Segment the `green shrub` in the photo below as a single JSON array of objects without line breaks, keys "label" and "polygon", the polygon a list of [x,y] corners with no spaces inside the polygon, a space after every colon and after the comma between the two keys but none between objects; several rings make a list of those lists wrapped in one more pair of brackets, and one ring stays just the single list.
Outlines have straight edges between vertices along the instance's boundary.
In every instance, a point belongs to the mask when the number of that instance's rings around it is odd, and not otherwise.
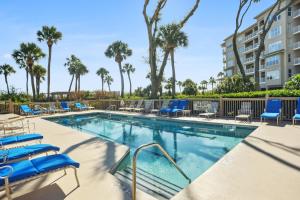
[{"label": "green shrub", "polygon": [[294,90],[300,90],[300,74],[297,74],[293,76],[285,83],[285,89]]}]

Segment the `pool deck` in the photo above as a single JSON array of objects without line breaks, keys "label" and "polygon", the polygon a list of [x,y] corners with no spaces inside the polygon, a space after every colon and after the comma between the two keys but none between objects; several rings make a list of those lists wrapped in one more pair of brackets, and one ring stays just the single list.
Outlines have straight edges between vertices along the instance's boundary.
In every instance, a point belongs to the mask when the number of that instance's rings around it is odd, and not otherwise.
[{"label": "pool deck", "polygon": [[[296,126],[284,123],[280,126],[270,125],[265,123],[253,122],[250,125],[260,126],[240,144],[239,144],[187,187],[175,196],[172,200],[202,200],[221,199],[228,200],[247,199],[251,200],[270,199],[274,200],[285,199],[300,199],[300,125]],[[62,176],[64,172],[58,172],[52,175],[18,186],[13,189],[13,197],[20,200],[35,199],[51,200],[54,199],[84,199],[127,200],[131,199],[130,189],[130,185],[124,185],[109,172],[128,151],[128,147],[96,138],[88,134],[80,132],[70,128],[59,125],[37,117],[29,120],[36,123],[36,132],[41,132],[44,136],[43,143],[49,143],[61,147],[61,152],[66,153],[75,160],[81,163],[78,174],[80,180],[81,186],[77,189],[73,172],[70,170],[66,176]],[[228,124],[249,125],[244,123],[236,122],[234,120],[214,119],[207,119],[192,117],[181,117],[173,120],[187,120]],[[137,199],[150,200],[154,198],[139,190]],[[0,192],[0,199],[4,199],[4,192]],[[104,111],[88,111],[79,113],[102,112]],[[127,115],[140,115],[142,114],[124,113]],[[155,117],[152,115],[146,115],[150,117]],[[78,114],[74,112],[68,114]],[[111,112],[119,114],[121,112]]]}]

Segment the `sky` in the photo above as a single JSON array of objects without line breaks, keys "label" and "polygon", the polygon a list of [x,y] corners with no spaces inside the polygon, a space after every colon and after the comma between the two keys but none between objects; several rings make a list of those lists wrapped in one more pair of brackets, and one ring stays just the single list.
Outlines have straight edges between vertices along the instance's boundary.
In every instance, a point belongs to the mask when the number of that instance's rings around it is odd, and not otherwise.
[{"label": "sky", "polygon": [[[12,85],[20,91],[25,91],[25,70],[19,68],[11,56],[14,49],[18,49],[21,42],[35,42],[48,54],[48,48],[44,42],[40,43],[36,38],[36,33],[44,25],[56,27],[63,35],[63,39],[53,46],[51,73],[51,91],[67,91],[71,78],[64,64],[71,54],[75,54],[87,66],[89,73],[81,78],[81,90],[97,90],[101,88],[101,81],[95,72],[101,67],[107,68],[114,80],[111,87],[115,91],[120,91],[120,76],[117,64],[114,60],[105,57],[104,53],[107,47],[115,41],[120,40],[127,43],[134,53],[124,63],[130,63],[137,69],[132,76],[133,88],[149,86],[150,81],[145,78],[150,69],[145,61],[148,45],[146,27],[142,13],[144,0],[63,0],[0,0],[0,65],[5,63],[11,64],[18,72],[10,76],[8,80],[10,85]],[[177,80],[191,79],[198,83],[218,74],[222,69],[222,50],[220,46],[223,40],[234,31],[236,12],[239,0],[202,0],[198,9],[182,30],[188,35],[189,43],[188,47],[176,49],[175,61]],[[162,14],[161,24],[165,24],[180,21],[193,4],[195,0],[169,0]],[[255,22],[253,17],[272,4],[274,0],[266,0],[252,6],[246,17],[242,29]],[[4,76],[0,76],[0,90],[6,90]],[[165,73],[166,78],[171,77],[171,67],[169,61]],[[156,0],[150,0],[149,14],[153,12]],[[39,61],[42,66],[47,67],[47,57]],[[41,84],[41,92],[46,92],[46,81]],[[129,85],[127,77],[125,75],[125,90],[128,91]]]}]

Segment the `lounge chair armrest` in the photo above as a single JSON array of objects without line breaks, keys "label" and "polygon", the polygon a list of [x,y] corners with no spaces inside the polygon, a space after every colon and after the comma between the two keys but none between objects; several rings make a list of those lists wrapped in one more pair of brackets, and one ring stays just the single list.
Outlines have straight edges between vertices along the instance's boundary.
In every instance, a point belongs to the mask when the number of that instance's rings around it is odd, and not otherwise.
[{"label": "lounge chair armrest", "polygon": [[6,168],[8,169],[8,171],[7,175],[0,176],[0,179],[5,179],[12,175],[13,171],[13,168],[11,166],[7,165],[3,166],[2,167],[1,165],[0,170],[2,170]]},{"label": "lounge chair armrest", "polygon": [[4,161],[0,162],[0,164],[5,164],[7,162],[8,152],[7,151],[4,153],[0,154],[0,157],[4,157],[3,158],[2,160]]}]

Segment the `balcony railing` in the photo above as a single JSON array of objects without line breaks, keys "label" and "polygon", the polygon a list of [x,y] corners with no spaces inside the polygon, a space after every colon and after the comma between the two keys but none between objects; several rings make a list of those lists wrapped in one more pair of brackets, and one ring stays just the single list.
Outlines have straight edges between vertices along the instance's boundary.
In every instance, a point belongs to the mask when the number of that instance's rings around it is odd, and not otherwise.
[{"label": "balcony railing", "polygon": [[256,31],[252,33],[246,36],[245,35],[245,40],[244,41],[250,40],[251,39],[257,36],[258,31]]},{"label": "balcony railing", "polygon": [[259,44],[258,43],[254,43],[256,44],[246,47],[244,53],[246,53],[257,48],[258,48]]},{"label": "balcony railing", "polygon": [[293,18],[295,18],[300,17],[300,9],[296,9],[298,10],[294,10],[293,13]]},{"label": "balcony railing", "polygon": [[294,65],[300,65],[300,57],[296,57],[294,60]]},{"label": "balcony railing", "polygon": [[245,73],[249,74],[250,73],[254,73],[254,68],[249,68],[245,70]]},{"label": "balcony railing", "polygon": [[261,77],[260,79],[260,83],[265,83],[266,82],[266,78],[265,77]]},{"label": "balcony railing", "polygon": [[300,49],[300,41],[298,41],[294,43],[293,48],[295,50]]},{"label": "balcony railing", "polygon": [[260,65],[259,69],[260,71],[265,70],[265,65]]},{"label": "balcony railing", "polygon": [[250,57],[245,59],[245,63],[253,62],[254,61],[254,57]]},{"label": "balcony railing", "polygon": [[298,26],[294,26],[293,29],[293,33],[295,34],[300,33],[300,25],[296,25]]}]

